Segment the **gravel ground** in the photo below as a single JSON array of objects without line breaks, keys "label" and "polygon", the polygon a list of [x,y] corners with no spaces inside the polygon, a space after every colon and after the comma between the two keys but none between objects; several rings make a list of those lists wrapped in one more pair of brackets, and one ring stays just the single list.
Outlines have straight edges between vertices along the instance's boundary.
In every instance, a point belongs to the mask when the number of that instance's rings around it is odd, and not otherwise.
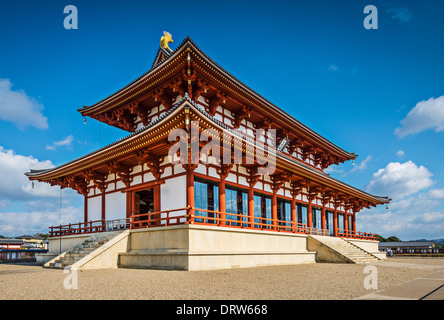
[{"label": "gravel ground", "polygon": [[[79,300],[92,299],[169,300],[220,300],[291,300],[322,299],[337,300],[353,299],[377,291],[364,289],[364,278],[368,275],[364,273],[364,265],[319,263],[320,264],[263,267],[240,269],[228,269],[213,271],[172,271],[129,269],[115,269],[78,271],[78,289],[72,290],[64,289],[64,280],[68,275],[61,270],[45,269],[39,266],[25,265],[0,264],[0,299],[54,300],[59,299]],[[390,259],[376,264],[378,273],[378,291],[432,273],[440,267],[444,267],[444,259]]]}]

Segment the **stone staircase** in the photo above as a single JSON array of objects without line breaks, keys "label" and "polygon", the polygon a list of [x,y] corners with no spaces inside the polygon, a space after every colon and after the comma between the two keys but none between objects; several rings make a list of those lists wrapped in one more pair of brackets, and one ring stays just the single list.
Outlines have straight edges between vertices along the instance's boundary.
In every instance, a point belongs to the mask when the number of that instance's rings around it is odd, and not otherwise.
[{"label": "stone staircase", "polygon": [[379,261],[379,258],[367,251],[342,238],[335,237],[321,236],[309,235],[309,241],[311,241],[311,249],[317,251],[317,261],[322,262],[343,262],[360,264],[363,263],[370,263]]},{"label": "stone staircase", "polygon": [[73,264],[91,253],[116,236],[117,232],[106,236],[100,236],[94,235],[85,240],[84,242],[63,253],[53,260],[44,265],[45,268],[65,269],[65,267],[73,265]]}]

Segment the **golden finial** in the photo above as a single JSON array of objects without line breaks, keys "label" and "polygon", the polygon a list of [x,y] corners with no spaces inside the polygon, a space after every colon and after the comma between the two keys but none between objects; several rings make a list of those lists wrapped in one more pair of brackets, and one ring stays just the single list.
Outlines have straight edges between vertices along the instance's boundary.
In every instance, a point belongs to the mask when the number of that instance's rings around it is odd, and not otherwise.
[{"label": "golden finial", "polygon": [[165,31],[164,32],[164,36],[161,37],[160,45],[162,49],[163,48],[169,50],[170,52],[174,51],[168,47],[168,43],[172,43],[174,42],[172,38],[172,36],[169,32]]}]

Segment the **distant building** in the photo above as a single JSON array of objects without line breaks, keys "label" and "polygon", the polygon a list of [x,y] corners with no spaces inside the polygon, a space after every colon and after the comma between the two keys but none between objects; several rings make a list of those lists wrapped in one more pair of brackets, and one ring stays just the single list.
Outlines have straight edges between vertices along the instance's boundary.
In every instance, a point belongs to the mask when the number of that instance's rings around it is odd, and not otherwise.
[{"label": "distant building", "polygon": [[437,253],[444,252],[444,249],[440,249],[436,248],[434,242],[430,241],[403,241],[399,242],[379,242],[379,251],[387,251],[391,250],[393,252],[397,254],[410,253]]},{"label": "distant building", "polygon": [[19,250],[21,249],[23,244],[24,244],[24,241],[19,239],[0,239],[0,250],[4,249],[9,250]]},{"label": "distant building", "polygon": [[48,241],[46,241],[43,237],[37,236],[25,235],[20,236],[15,238],[23,241],[24,243],[24,247],[30,248],[34,248],[47,249],[47,245]]},{"label": "distant building", "polygon": [[[25,239],[0,239],[0,262],[35,262],[35,253],[40,253],[47,252],[47,241],[42,238],[40,239],[34,239],[34,241],[31,239],[23,240]],[[34,237],[28,236],[32,238]]]}]

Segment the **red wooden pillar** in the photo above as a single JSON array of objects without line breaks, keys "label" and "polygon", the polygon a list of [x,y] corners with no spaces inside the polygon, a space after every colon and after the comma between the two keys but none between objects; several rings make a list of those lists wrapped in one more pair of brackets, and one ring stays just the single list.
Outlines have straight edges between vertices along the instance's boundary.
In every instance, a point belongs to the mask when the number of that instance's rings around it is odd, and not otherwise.
[{"label": "red wooden pillar", "polygon": [[345,209],[344,216],[344,228],[346,236],[347,238],[348,236],[348,215],[347,211],[349,210]]},{"label": "red wooden pillar", "polygon": [[84,222],[86,223],[88,220],[88,199],[86,194],[85,193],[84,200]]},{"label": "red wooden pillar", "polygon": [[126,218],[128,218],[132,215],[134,214],[133,209],[134,200],[133,202],[134,196],[134,192],[127,191],[126,194]]},{"label": "red wooden pillar", "polygon": [[226,217],[226,183],[226,179],[230,172],[233,166],[233,164],[221,164],[220,168],[217,171],[220,177],[219,188],[219,219],[220,219],[218,223],[220,225],[226,225],[225,219]]},{"label": "red wooden pillar", "polygon": [[159,213],[161,210],[161,200],[160,184],[156,184],[153,189],[153,201],[154,199],[153,207],[153,211],[156,213],[152,215],[153,220],[154,219],[160,219],[158,220],[156,220],[156,225],[160,225],[163,223],[168,224],[169,221],[165,220],[159,220],[161,219],[161,213]]},{"label": "red wooden pillar", "polygon": [[101,189],[101,213],[102,227],[102,231],[105,231],[105,227],[106,213],[106,200],[105,189]]},{"label": "red wooden pillar", "polygon": [[324,203],[321,211],[321,229],[325,230],[326,228],[326,212],[325,205]]},{"label": "red wooden pillar", "polygon": [[102,221],[106,220],[106,203],[105,194],[105,190],[101,190],[101,219]]},{"label": "red wooden pillar", "polygon": [[277,225],[277,190],[273,188],[273,192],[271,200],[272,212],[272,229],[275,230]]},{"label": "red wooden pillar", "polygon": [[153,189],[154,203],[154,209],[153,207],[154,212],[158,212],[161,211],[161,186],[160,184],[156,184]]},{"label": "red wooden pillar", "polygon": [[355,236],[356,234],[356,212],[354,212],[352,216],[353,232],[354,230]]},{"label": "red wooden pillar", "polygon": [[309,201],[307,209],[307,227],[312,228],[312,214],[313,216],[312,209],[312,202],[311,204],[312,199],[310,198],[308,198]]},{"label": "red wooden pillar", "polygon": [[248,220],[249,222],[248,227],[253,228],[254,218],[254,191],[253,186],[251,183],[248,192],[248,214],[249,218]]},{"label": "red wooden pillar", "polygon": [[187,206],[191,208],[190,209],[189,212],[190,216],[187,220],[191,223],[193,223],[194,219],[193,214],[194,216],[194,171],[197,166],[191,165],[185,165],[186,173],[187,193]]},{"label": "red wooden pillar", "polygon": [[297,215],[296,214],[296,197],[294,196],[292,196],[291,203],[290,202],[291,214],[292,232],[296,232]]},{"label": "red wooden pillar", "polygon": [[338,213],[336,205],[335,207],[333,217],[333,233],[334,237],[337,237],[338,235]]},{"label": "red wooden pillar", "polygon": [[226,202],[225,178],[221,178],[221,180],[219,183],[219,219],[220,219],[218,224],[221,225],[225,225]]}]

